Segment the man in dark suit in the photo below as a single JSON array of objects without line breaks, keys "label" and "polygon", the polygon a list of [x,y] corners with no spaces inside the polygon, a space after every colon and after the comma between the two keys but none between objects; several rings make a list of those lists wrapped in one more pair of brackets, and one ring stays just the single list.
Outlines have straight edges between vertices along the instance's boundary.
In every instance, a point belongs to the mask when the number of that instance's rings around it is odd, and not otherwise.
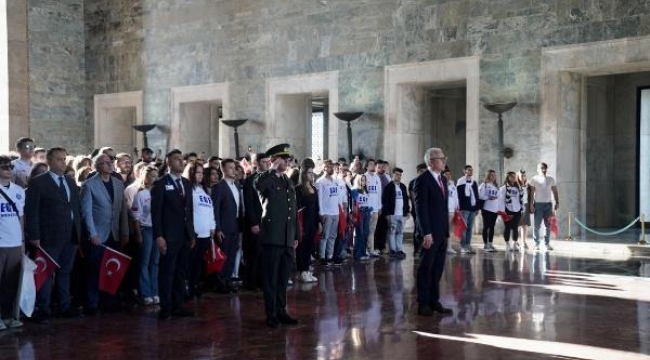
[{"label": "man in dark suit", "polygon": [[221,248],[226,254],[226,261],[220,273],[221,280],[225,285],[227,291],[232,292],[237,292],[230,280],[236,265],[235,260],[239,247],[239,233],[240,231],[239,222],[243,215],[243,200],[239,188],[235,182],[236,170],[236,162],[232,159],[223,159],[221,166],[224,178],[215,186],[211,194],[216,225],[215,232],[217,241],[219,241]]},{"label": "man in dark suit", "polygon": [[260,265],[261,269],[267,325],[272,328],[277,328],[280,324],[291,325],[298,324],[298,320],[288,316],[286,309],[286,292],[288,279],[294,267],[295,251],[297,245],[298,228],[295,190],[291,182],[284,173],[288,168],[291,158],[288,144],[280,144],[269,149],[266,154],[271,158],[272,164],[269,170],[259,174],[254,181],[254,185],[259,194],[262,203],[263,211],[260,229],[260,240],[262,249]]},{"label": "man in dark suit", "polygon": [[439,301],[439,282],[443,272],[449,235],[447,195],[447,186],[441,175],[445,168],[446,158],[441,148],[431,148],[426,151],[424,159],[429,169],[417,177],[414,187],[416,216],[419,228],[423,235],[422,256],[417,275],[417,289],[418,315],[425,316],[431,316],[436,312],[443,314],[451,314],[452,310],[442,306]]},{"label": "man in dark suit", "polygon": [[174,316],[183,317],[191,316],[195,314],[182,306],[185,294],[185,282],[190,250],[195,245],[195,235],[193,221],[193,201],[191,184],[181,176],[184,168],[183,157],[181,150],[174,149],[166,155],[166,164],[170,172],[157,180],[151,190],[151,210],[153,234],[161,254],[159,262],[159,292],[161,304],[159,319],[166,320]]},{"label": "man in dark suit", "polygon": [[[59,303],[59,313],[65,317],[75,317],[79,315],[77,311],[70,308],[70,274],[73,267],[78,244],[81,234],[81,222],[79,189],[73,180],[64,176],[66,165],[66,149],[58,147],[47,150],[46,157],[50,171],[30,179],[26,194],[25,217],[25,236],[32,246],[43,248],[60,267],[56,272],[55,287]],[[50,298],[53,279],[49,277],[37,294],[37,303],[38,311],[35,316],[36,322],[47,322],[50,315]]]},{"label": "man in dark suit", "polygon": [[244,281],[243,288],[254,290],[261,287],[261,283],[259,271],[260,243],[259,237],[262,211],[262,205],[257,192],[254,187],[254,181],[257,175],[267,170],[270,165],[270,160],[265,153],[256,154],[256,158],[253,160],[258,172],[246,178],[243,187],[245,218],[245,224],[243,244],[242,248],[245,266]]}]

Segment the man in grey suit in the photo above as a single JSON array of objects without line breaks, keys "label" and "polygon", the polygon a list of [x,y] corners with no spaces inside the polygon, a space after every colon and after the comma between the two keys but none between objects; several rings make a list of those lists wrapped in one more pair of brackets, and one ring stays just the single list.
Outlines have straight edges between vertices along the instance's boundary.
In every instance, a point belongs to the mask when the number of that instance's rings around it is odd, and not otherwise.
[{"label": "man in grey suit", "polygon": [[[112,176],[113,168],[113,162],[107,154],[100,154],[93,159],[97,174],[85,182],[81,188],[81,208],[83,220],[90,236],[90,242],[88,249],[88,270],[87,274],[88,300],[88,307],[85,312],[89,315],[96,315],[99,302],[99,272],[105,246],[117,249],[127,244],[129,232],[127,206],[124,197],[124,186],[122,182]],[[106,294],[103,305],[108,308],[115,307],[114,299]]]}]

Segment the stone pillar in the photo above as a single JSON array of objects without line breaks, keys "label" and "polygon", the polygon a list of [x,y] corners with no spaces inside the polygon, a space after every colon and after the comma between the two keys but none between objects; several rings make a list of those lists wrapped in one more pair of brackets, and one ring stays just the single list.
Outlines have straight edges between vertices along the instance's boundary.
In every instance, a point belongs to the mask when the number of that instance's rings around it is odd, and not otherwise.
[{"label": "stone pillar", "polygon": [[4,152],[13,148],[14,141],[19,137],[29,135],[29,89],[28,66],[27,27],[27,4],[25,0],[0,0],[0,151]]}]

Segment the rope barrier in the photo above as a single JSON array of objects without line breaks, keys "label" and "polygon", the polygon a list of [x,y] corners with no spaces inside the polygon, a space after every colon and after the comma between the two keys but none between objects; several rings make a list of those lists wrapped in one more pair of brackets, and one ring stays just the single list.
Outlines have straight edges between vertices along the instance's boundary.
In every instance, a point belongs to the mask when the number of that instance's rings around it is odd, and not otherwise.
[{"label": "rope barrier", "polygon": [[590,228],[585,225],[578,220],[577,217],[574,217],[573,220],[584,229],[594,234],[604,236],[611,236],[620,234],[626,231],[636,224],[640,219],[640,217],[638,217],[631,223],[625,227],[619,230],[612,232],[601,232]]}]

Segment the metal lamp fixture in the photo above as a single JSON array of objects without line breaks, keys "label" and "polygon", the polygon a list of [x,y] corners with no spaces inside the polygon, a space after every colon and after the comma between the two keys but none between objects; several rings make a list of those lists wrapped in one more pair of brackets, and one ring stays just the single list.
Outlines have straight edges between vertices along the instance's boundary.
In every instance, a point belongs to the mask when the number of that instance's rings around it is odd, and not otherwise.
[{"label": "metal lamp fixture", "polygon": [[504,175],[505,160],[504,151],[504,134],[502,114],[512,109],[518,102],[511,102],[509,103],[497,103],[485,104],[484,107],[489,111],[498,114],[498,137],[499,159],[499,175],[500,183],[502,182]]},{"label": "metal lamp fixture", "polygon": [[333,114],[339,119],[343,121],[347,122],[347,129],[348,151],[348,155],[349,161],[352,161],[352,139],[351,122],[357,119],[363,115],[363,112],[338,112]]}]

